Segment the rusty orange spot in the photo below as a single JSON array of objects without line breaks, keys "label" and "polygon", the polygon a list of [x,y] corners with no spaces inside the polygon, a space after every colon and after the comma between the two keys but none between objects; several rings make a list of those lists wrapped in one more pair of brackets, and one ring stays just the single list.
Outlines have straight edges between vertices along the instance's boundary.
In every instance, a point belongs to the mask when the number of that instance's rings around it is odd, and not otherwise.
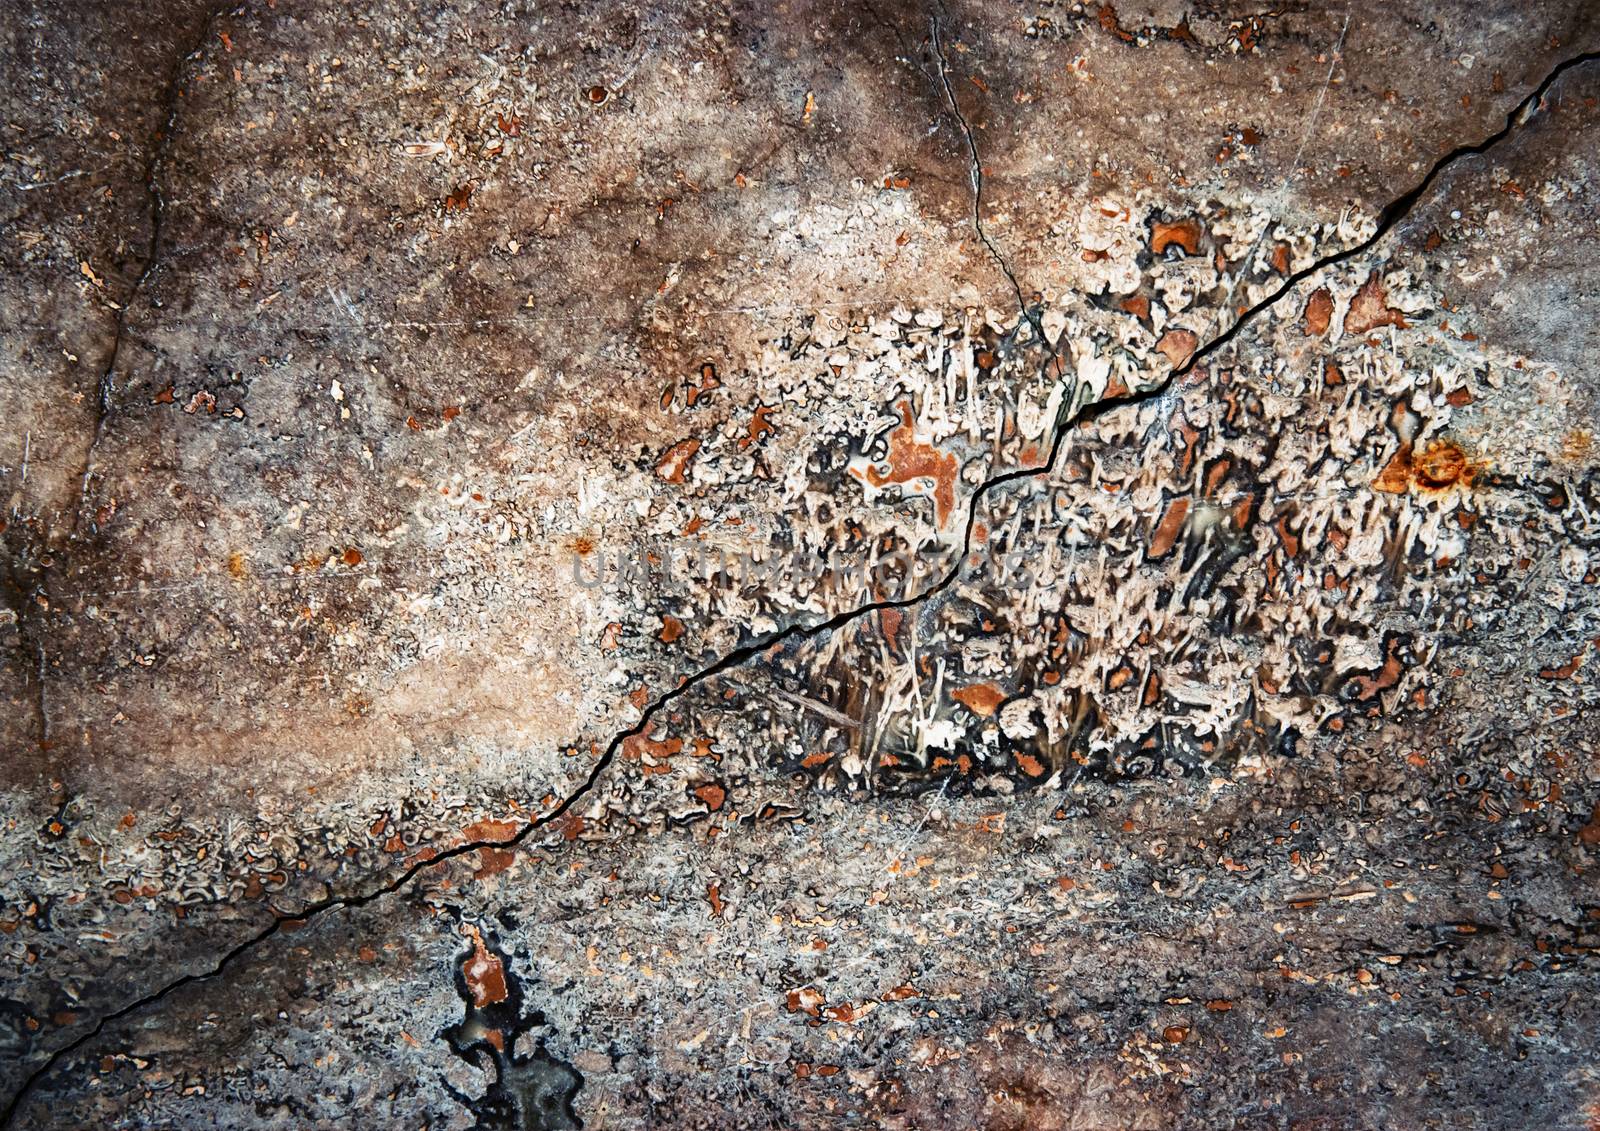
[{"label": "rusty orange spot", "polygon": [[668,449],[662,456],[656,466],[657,475],[666,482],[680,484],[684,482],[685,473],[690,462],[701,447],[701,440],[691,438],[679,442]]},{"label": "rusty orange spot", "polygon": [[678,619],[668,614],[662,614],[662,627],[658,637],[661,642],[671,644],[682,636],[685,630],[683,623]]},{"label": "rusty orange spot", "polygon": [[1027,776],[1035,778],[1042,777],[1045,773],[1046,767],[1040,760],[1028,754],[1019,753],[1014,757],[1018,765]]},{"label": "rusty orange spot", "polygon": [[1198,337],[1191,331],[1179,328],[1167,331],[1157,343],[1156,348],[1166,356],[1173,367],[1181,366],[1192,356],[1198,345]]},{"label": "rusty orange spot", "polygon": [[1408,326],[1401,311],[1387,305],[1387,293],[1380,280],[1378,272],[1374,269],[1353,298],[1344,322],[1345,333],[1361,334],[1385,325],[1403,329]]},{"label": "rusty orange spot", "polygon": [[693,791],[693,795],[704,803],[710,811],[716,811],[721,809],[726,799],[726,790],[719,783],[709,783],[696,787]]},{"label": "rusty orange spot", "polygon": [[473,941],[473,950],[463,962],[462,972],[475,1008],[480,1009],[507,1000],[508,992],[503,964],[499,957],[493,954],[484,943],[481,933],[476,927],[467,926],[465,931]]},{"label": "rusty orange spot", "polygon": [[463,829],[463,833],[469,841],[506,841],[520,831],[522,825],[515,821],[484,818],[470,824]]},{"label": "rusty orange spot", "polygon": [[1157,255],[1161,255],[1171,246],[1176,244],[1188,255],[1193,256],[1199,254],[1199,245],[1203,230],[1198,220],[1192,217],[1169,223],[1157,222],[1153,225],[1150,246],[1152,252]]},{"label": "rusty orange spot", "polygon": [[1403,443],[1389,463],[1372,483],[1375,490],[1398,494],[1413,489],[1426,493],[1440,493],[1455,488],[1470,488],[1482,466],[1473,463],[1459,446],[1448,440],[1433,441],[1420,455],[1414,452],[1410,443]]},{"label": "rusty orange spot", "polygon": [[1160,558],[1170,552],[1185,523],[1190,505],[1190,498],[1182,497],[1172,500],[1152,535],[1148,555],[1152,559]]},{"label": "rusty orange spot", "polygon": [[753,445],[759,445],[768,436],[776,432],[776,426],[770,423],[770,417],[776,408],[772,406],[759,405],[755,408],[748,430],[748,435],[739,440],[739,449],[744,450]]},{"label": "rusty orange spot", "polygon": [[952,454],[941,452],[932,445],[916,441],[914,419],[911,401],[907,397],[897,405],[903,423],[888,434],[886,461],[890,469],[886,475],[872,465],[866,467],[863,478],[874,488],[881,488],[891,484],[907,484],[919,479],[928,478],[934,481],[935,522],[942,530],[954,508],[955,482],[959,460]]},{"label": "rusty orange spot", "polygon": [[1310,336],[1321,336],[1325,334],[1331,322],[1334,306],[1331,295],[1326,288],[1317,288],[1308,298],[1303,314],[1303,321],[1305,333]]},{"label": "rusty orange spot", "polygon": [[516,856],[515,852],[510,850],[484,847],[478,850],[479,865],[474,874],[474,879],[481,880],[504,872],[515,862]]},{"label": "rusty orange spot", "polygon": [[952,697],[979,716],[988,717],[993,715],[1005,698],[1004,693],[991,682],[969,686],[952,692]]}]

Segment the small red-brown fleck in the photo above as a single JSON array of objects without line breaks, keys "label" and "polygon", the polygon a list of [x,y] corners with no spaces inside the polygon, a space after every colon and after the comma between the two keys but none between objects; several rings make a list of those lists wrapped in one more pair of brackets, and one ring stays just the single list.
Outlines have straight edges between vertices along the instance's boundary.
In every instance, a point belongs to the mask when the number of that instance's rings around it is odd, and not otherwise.
[{"label": "small red-brown fleck", "polygon": [[726,799],[726,790],[722,785],[712,782],[697,787],[692,791],[694,796],[705,804],[710,811],[714,812],[721,809]]},{"label": "small red-brown fleck", "polygon": [[683,624],[679,619],[667,614],[662,614],[662,626],[658,638],[662,643],[670,644],[683,636],[685,629]]},{"label": "small red-brown fleck", "polygon": [[502,961],[487,948],[478,929],[474,927],[467,927],[466,932],[473,941],[473,950],[463,962],[462,973],[474,1006],[481,1009],[506,1000],[509,995]]},{"label": "small red-brown fleck", "polygon": [[1198,346],[1198,336],[1189,330],[1178,328],[1167,331],[1157,343],[1156,348],[1166,356],[1173,367],[1179,367],[1189,360]]},{"label": "small red-brown fleck", "polygon": [[955,486],[959,463],[955,455],[942,452],[931,445],[916,440],[913,409],[910,399],[903,399],[898,406],[903,422],[888,435],[886,461],[890,469],[887,474],[880,472],[876,466],[867,467],[862,476],[869,485],[878,489],[890,484],[905,484],[926,478],[934,480],[935,519],[939,528],[944,529],[954,508]]},{"label": "small red-brown fleck", "polygon": [[758,446],[770,435],[776,432],[776,426],[770,422],[771,415],[776,409],[772,406],[758,405],[754,410],[747,436],[741,438],[737,444],[741,451],[753,445]]},{"label": "small red-brown fleck", "polygon": [[522,825],[515,821],[484,818],[467,825],[462,831],[464,836],[470,841],[499,842],[507,841],[522,829]]},{"label": "small red-brown fleck", "polygon": [[720,896],[720,885],[714,883],[707,886],[707,899],[710,906],[710,917],[720,919],[725,905]]},{"label": "small red-brown fleck", "polygon": [[1190,500],[1186,497],[1179,497],[1171,502],[1152,535],[1148,555],[1152,559],[1158,559],[1170,552],[1184,526],[1190,505]]},{"label": "small red-brown fleck", "polygon": [[805,1013],[814,1017],[819,1016],[821,1008],[825,1001],[824,995],[814,988],[808,986],[787,992],[786,1007],[790,1013]]},{"label": "small red-brown fleck", "polygon": [[952,697],[976,714],[983,717],[991,717],[1005,698],[1004,693],[992,683],[982,683],[963,688],[952,692]]},{"label": "small red-brown fleck", "polygon": [[1189,1034],[1189,1028],[1179,1025],[1171,1025],[1164,1028],[1162,1033],[1164,1040],[1171,1044],[1177,1044],[1183,1042]]},{"label": "small red-brown fleck", "polygon": [[1547,680],[1561,680],[1570,678],[1583,666],[1586,656],[1584,652],[1580,651],[1565,663],[1558,666],[1540,670],[1539,676]]},{"label": "small red-brown fleck", "polygon": [[1150,245],[1151,250],[1155,255],[1160,255],[1173,245],[1180,247],[1188,256],[1198,255],[1203,230],[1198,220],[1193,218],[1188,218],[1170,223],[1157,222],[1153,224]]},{"label": "small red-brown fleck", "polygon": [[342,560],[345,565],[352,567],[360,565],[364,559],[363,554],[357,549],[352,547],[346,549],[343,553]]},{"label": "small red-brown fleck", "polygon": [[898,652],[898,636],[904,620],[904,615],[900,610],[893,608],[879,609],[879,620],[881,632],[884,640],[889,646],[891,650]]},{"label": "small red-brown fleck", "polygon": [[1308,298],[1303,314],[1304,331],[1309,336],[1321,336],[1325,334],[1331,322],[1334,306],[1331,295],[1326,288],[1317,288]]},{"label": "small red-brown fleck", "polygon": [[1358,335],[1385,325],[1403,329],[1408,326],[1401,311],[1387,306],[1387,293],[1375,269],[1353,298],[1344,321],[1345,333]]},{"label": "small red-brown fleck", "polygon": [[1591,846],[1600,845],[1600,802],[1597,802],[1592,811],[1590,821],[1579,830],[1578,837],[1581,843]]},{"label": "small red-brown fleck", "polygon": [[664,453],[658,462],[656,468],[657,475],[666,482],[680,484],[685,481],[684,476],[690,462],[701,447],[701,440],[690,438],[675,444]]},{"label": "small red-brown fleck", "polygon": [[1373,483],[1374,490],[1398,494],[1413,489],[1427,493],[1441,493],[1457,488],[1465,489],[1471,487],[1481,467],[1471,462],[1461,448],[1448,440],[1433,441],[1422,453],[1415,453],[1410,444],[1403,444]]}]

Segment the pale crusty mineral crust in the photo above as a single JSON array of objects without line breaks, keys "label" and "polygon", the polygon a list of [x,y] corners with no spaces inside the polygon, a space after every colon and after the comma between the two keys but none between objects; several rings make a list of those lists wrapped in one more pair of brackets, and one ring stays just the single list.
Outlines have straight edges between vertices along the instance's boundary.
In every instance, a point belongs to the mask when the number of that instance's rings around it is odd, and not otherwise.
[{"label": "pale crusty mineral crust", "polygon": [[1595,993],[1600,835],[1600,474],[1593,245],[1600,228],[1600,15],[1589,4],[664,4],[58,4],[15,2],[2,52],[4,225],[0,225],[1,766],[0,1097],[14,1126],[1590,1128],[1600,1116]]}]

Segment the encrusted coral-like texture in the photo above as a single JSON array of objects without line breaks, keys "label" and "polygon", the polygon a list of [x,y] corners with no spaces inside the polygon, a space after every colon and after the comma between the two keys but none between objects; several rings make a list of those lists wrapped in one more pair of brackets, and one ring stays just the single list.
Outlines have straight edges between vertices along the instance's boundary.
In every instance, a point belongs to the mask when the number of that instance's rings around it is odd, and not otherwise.
[{"label": "encrusted coral-like texture", "polygon": [[0,750],[0,1110],[8,1127],[1554,1128],[1600,1127],[1600,446],[1600,10],[1584,0],[1246,4],[1192,0],[666,3],[9,0],[0,50]]}]

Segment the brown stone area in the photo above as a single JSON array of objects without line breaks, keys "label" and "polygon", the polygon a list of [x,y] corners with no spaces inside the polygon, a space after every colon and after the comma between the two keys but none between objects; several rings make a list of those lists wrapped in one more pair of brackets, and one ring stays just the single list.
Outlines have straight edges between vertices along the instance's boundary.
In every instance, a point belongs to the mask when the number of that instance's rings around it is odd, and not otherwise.
[{"label": "brown stone area", "polygon": [[0,62],[0,1116],[4,1127],[1593,1128],[1599,1108],[1600,462],[1594,235],[1600,228],[1600,12],[1576,0],[1261,6],[1205,3],[627,3],[14,0]]}]

